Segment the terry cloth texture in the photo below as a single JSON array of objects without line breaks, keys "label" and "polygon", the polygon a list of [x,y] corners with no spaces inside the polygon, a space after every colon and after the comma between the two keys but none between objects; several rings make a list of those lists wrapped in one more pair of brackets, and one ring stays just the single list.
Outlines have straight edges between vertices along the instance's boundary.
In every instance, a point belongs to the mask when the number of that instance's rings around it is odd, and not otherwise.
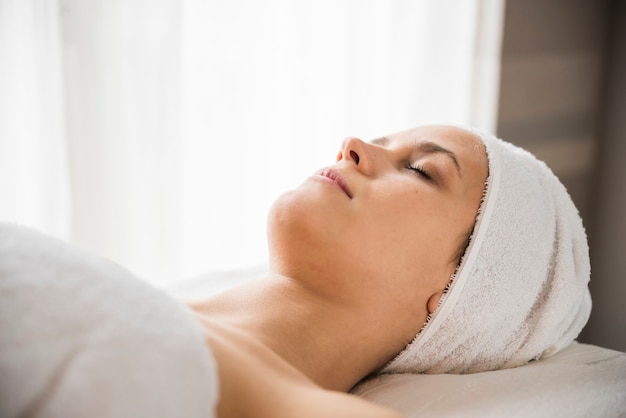
[{"label": "terry cloth texture", "polygon": [[382,373],[445,373],[464,374],[516,367],[535,359],[547,357],[567,347],[578,335],[587,321],[591,310],[591,300],[588,288],[590,265],[586,235],[580,216],[564,186],[546,165],[528,152],[493,136],[469,129],[481,137],[486,147],[489,164],[489,173],[483,198],[469,246],[437,309],[411,343],[393,360],[383,368]]},{"label": "terry cloth texture", "polygon": [[23,227],[0,223],[0,417],[213,417],[218,395],[217,369],[211,353],[205,343],[203,331],[191,313],[182,304],[111,262],[95,257],[67,244]]}]

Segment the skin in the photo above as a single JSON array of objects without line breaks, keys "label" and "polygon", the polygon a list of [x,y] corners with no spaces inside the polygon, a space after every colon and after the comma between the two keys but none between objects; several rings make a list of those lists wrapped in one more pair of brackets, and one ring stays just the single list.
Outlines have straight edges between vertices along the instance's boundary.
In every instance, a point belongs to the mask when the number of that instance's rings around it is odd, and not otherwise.
[{"label": "skin", "polygon": [[355,137],[344,140],[335,164],[308,179],[298,188],[282,195],[272,207],[268,220],[270,272],[267,277],[202,301],[188,303],[206,331],[206,339],[219,365],[220,385],[219,417],[282,417],[325,416],[398,417],[398,413],[345,393],[361,380],[385,365],[410,342],[421,328],[429,312],[433,312],[455,268],[458,249],[472,227],[480,202],[487,173],[487,160],[481,140],[469,131],[447,126],[418,127],[367,143]]}]

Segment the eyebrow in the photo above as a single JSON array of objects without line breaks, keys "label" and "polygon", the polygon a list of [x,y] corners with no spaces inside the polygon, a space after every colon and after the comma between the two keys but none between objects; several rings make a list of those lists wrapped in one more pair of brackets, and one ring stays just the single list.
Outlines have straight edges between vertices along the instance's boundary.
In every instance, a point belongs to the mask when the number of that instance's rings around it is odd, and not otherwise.
[{"label": "eyebrow", "polygon": [[[440,154],[447,155],[451,159],[455,166],[459,177],[462,177],[462,172],[461,167],[455,154],[451,150],[447,149],[436,143],[431,141],[415,141],[414,147],[421,152],[427,154]],[[381,137],[371,141],[372,144],[380,146],[386,146],[390,141],[388,137]]]}]

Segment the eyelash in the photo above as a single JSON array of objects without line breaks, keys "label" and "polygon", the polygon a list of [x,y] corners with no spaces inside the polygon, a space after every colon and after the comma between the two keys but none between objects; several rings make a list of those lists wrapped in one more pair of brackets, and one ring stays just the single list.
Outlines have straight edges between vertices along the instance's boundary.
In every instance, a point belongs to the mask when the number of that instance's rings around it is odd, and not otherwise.
[{"label": "eyelash", "polygon": [[407,168],[412,171],[418,174],[427,180],[432,181],[432,178],[430,174],[420,166],[413,166],[409,165]]}]

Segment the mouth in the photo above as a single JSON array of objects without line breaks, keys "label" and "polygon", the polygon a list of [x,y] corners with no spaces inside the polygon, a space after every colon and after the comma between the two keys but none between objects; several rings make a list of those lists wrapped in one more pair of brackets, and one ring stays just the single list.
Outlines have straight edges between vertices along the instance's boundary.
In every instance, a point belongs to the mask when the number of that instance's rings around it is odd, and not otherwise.
[{"label": "mouth", "polygon": [[325,168],[315,173],[315,176],[320,177],[325,181],[327,181],[333,184],[338,187],[339,187],[351,200],[353,196],[349,189],[348,185],[340,174],[336,170],[328,168]]}]

